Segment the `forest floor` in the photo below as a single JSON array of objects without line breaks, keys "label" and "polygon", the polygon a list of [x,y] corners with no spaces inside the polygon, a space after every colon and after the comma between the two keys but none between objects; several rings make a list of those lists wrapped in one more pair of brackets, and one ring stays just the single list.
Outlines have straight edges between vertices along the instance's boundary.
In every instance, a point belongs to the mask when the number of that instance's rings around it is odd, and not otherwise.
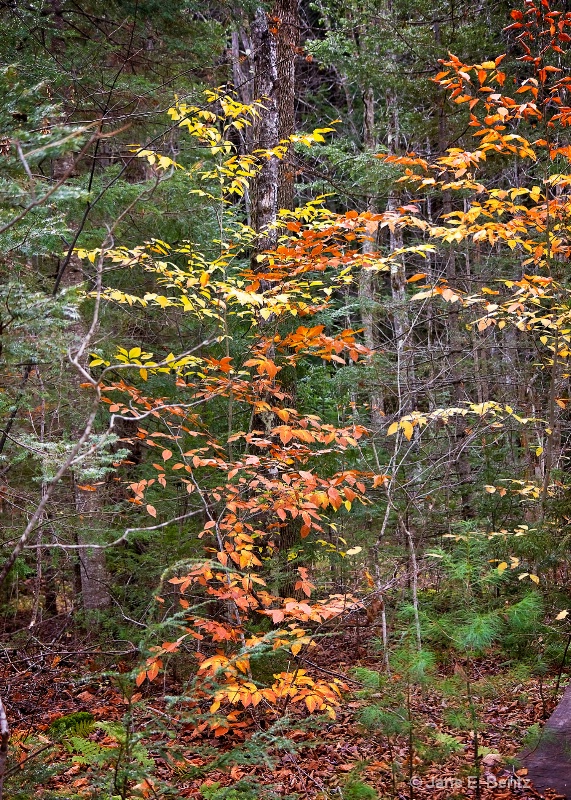
[{"label": "forest floor", "polygon": [[[446,701],[437,691],[416,689],[410,695],[410,709],[413,720],[458,738],[465,747],[442,762],[431,764],[414,756],[412,790],[407,779],[410,762],[406,740],[396,737],[390,744],[385,736],[372,734],[359,723],[359,712],[370,702],[350,693],[334,720],[324,722],[318,727],[305,725],[301,716],[286,735],[296,744],[292,752],[274,753],[275,767],[271,770],[262,766],[234,766],[226,771],[213,771],[192,779],[162,759],[158,759],[157,775],[177,786],[179,797],[202,798],[201,786],[217,783],[224,787],[254,776],[260,784],[271,787],[278,796],[317,800],[346,796],[342,790],[356,773],[362,782],[374,788],[380,797],[414,800],[443,800],[478,797],[469,774],[474,765],[473,731],[452,730],[445,721]],[[127,702],[116,686],[101,674],[100,652],[84,653],[81,665],[74,656],[74,642],[46,648],[30,637],[27,647],[12,651],[5,649],[0,678],[12,730],[12,742],[23,769],[14,769],[14,756],[9,767],[23,775],[33,760],[47,759],[52,766],[61,758],[61,768],[47,785],[38,785],[27,794],[20,789],[17,798],[72,797],[88,796],[91,782],[88,768],[74,763],[65,748],[51,748],[44,734],[57,718],[85,710],[101,721],[121,720]],[[542,723],[555,706],[554,688],[557,676],[549,676],[545,681],[502,679],[507,672],[500,659],[492,656],[469,666],[476,689],[479,681],[491,681],[496,691],[479,700],[479,747],[485,750],[481,765],[480,796],[484,800],[503,800],[507,798],[558,798],[556,793],[541,795],[526,783],[526,770],[509,764],[521,750],[523,737],[530,725]],[[351,690],[357,688],[351,672],[357,666],[381,670],[380,657],[367,652],[366,642],[355,642],[354,632],[323,640],[311,653],[312,663],[319,663],[320,676],[344,678]],[[146,706],[163,715],[162,693],[173,694],[179,686],[153,684]],[[189,735],[188,764],[199,768],[208,762],[200,754],[199,740]],[[226,737],[211,739],[207,743],[220,751],[230,746]],[[393,779],[391,765],[396,761],[401,765],[401,779]],[[20,783],[16,773],[5,786],[6,797],[11,797],[10,782]],[[457,663],[449,665],[450,675],[464,668]],[[42,746],[46,742],[45,752],[34,755]],[[144,711],[137,724],[144,724]]]}]

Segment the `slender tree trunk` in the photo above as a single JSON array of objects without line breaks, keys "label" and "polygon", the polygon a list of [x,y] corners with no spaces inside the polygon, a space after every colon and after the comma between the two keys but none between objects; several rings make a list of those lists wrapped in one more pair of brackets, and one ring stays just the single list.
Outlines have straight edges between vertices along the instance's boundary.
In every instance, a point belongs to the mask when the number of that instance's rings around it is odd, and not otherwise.
[{"label": "slender tree trunk", "polygon": [[[295,59],[299,26],[299,13],[298,0],[276,0],[270,14],[263,9],[257,10],[251,29],[254,76],[254,99],[263,101],[264,109],[255,122],[253,134],[254,150],[271,150],[294,133],[295,121]],[[252,226],[258,234],[257,246],[252,255],[252,269],[259,269],[258,254],[276,246],[278,238],[278,212],[280,208],[294,208],[294,174],[289,151],[283,159],[273,156],[267,159],[252,185],[251,200],[251,214]],[[280,527],[280,548],[282,555],[299,541],[299,523],[291,522]],[[280,593],[285,596],[293,594],[293,569],[283,557],[281,561],[286,574],[280,581]],[[270,430],[274,424],[274,414],[255,414],[252,423],[255,430]],[[260,318],[259,323],[262,328],[272,323]]]},{"label": "slender tree trunk", "polygon": [[[84,610],[89,611],[108,607],[112,599],[109,592],[110,578],[107,571],[105,549],[79,549],[79,571],[81,587],[82,606]],[[93,490],[80,488],[89,482],[83,481],[79,475],[73,474],[75,507],[79,518],[77,530],[77,544],[84,545],[95,543],[99,544],[98,537],[101,531],[102,495],[100,486],[92,487]],[[75,268],[76,264],[74,256],[61,284],[68,285],[79,282],[81,275]],[[84,339],[86,332],[82,321],[78,321],[73,327],[78,340]],[[74,396],[81,396],[80,379],[78,375],[74,380]]]},{"label": "slender tree trunk", "polygon": [[[457,304],[449,304],[448,315],[449,343],[449,361],[450,377],[453,389],[452,395],[456,405],[460,405],[468,399],[465,387],[463,360],[468,350],[464,341],[461,326]],[[471,489],[472,483],[472,471],[466,445],[468,427],[464,417],[456,416],[454,423],[455,453],[454,453],[456,473],[459,484],[463,518],[469,518],[473,516]],[[455,285],[457,277],[456,262],[456,255],[452,245],[448,255],[447,270],[447,278],[451,285]],[[443,207],[444,213],[449,213],[451,209],[450,199],[445,196]]]},{"label": "slender tree trunk", "polygon": [[[416,404],[414,351],[411,340],[411,325],[406,293],[406,266],[402,257],[397,257],[390,264],[390,281],[393,304],[393,326],[397,358],[397,388],[399,404],[399,414],[406,414],[413,410]],[[389,154],[396,154],[399,149],[400,130],[397,97],[392,91],[387,91],[386,97],[388,120],[387,141]],[[390,231],[389,249],[392,254],[403,247],[403,238],[402,229],[396,227]],[[394,213],[399,205],[399,198],[396,192],[391,191],[387,203],[387,212]]]},{"label": "slender tree trunk", "polygon": [[[373,270],[362,269],[360,273],[358,293],[360,305],[361,322],[363,326],[363,335],[366,347],[375,352],[378,347],[375,316],[376,296],[376,274]],[[363,127],[363,142],[367,152],[375,152],[377,145],[375,130],[375,101],[373,89],[369,86],[363,93],[364,110]],[[370,392],[370,413],[371,423],[374,429],[380,429],[383,423],[384,411],[384,395],[379,375]],[[372,237],[363,243],[363,252],[371,253],[377,250],[376,237]],[[368,210],[372,213],[377,213],[377,207],[374,198],[370,197],[367,202]]]},{"label": "slender tree trunk", "polygon": [[[298,0],[277,0],[269,16],[264,9],[258,9],[251,28],[254,74],[254,98],[262,101],[265,107],[254,124],[254,149],[268,150],[274,148],[294,132],[295,124],[295,62],[299,25],[299,13]],[[277,213],[279,208],[292,208],[294,192],[294,171],[288,154],[281,160],[275,156],[269,157],[252,185],[252,226],[260,235],[258,250],[272,248],[277,241]]]},{"label": "slender tree trunk", "polygon": [[[254,67],[252,57],[252,42],[249,34],[243,26],[232,32],[231,43],[231,49],[232,67],[234,87],[238,97],[243,104],[251,106],[254,100]],[[240,139],[239,150],[240,154],[250,154],[253,149],[253,131],[251,126],[245,126],[239,133]],[[244,200],[246,215],[247,226],[252,226],[252,215],[250,187],[246,187],[244,193]]]},{"label": "slender tree trunk", "polygon": [[[232,66],[234,88],[238,95],[241,102],[248,105],[252,104],[254,98],[253,93],[254,69],[252,61],[252,42],[244,27],[241,27],[237,30],[233,31],[231,36]],[[250,133],[251,127],[247,126],[245,130]]]},{"label": "slender tree trunk", "polygon": [[97,533],[101,523],[101,500],[99,487],[92,487],[96,490],[84,489],[74,480],[75,501],[79,519],[77,542],[81,545],[86,545],[85,549],[79,550],[79,556],[82,604],[84,610],[89,611],[105,608],[110,605],[111,599],[109,588],[110,581],[105,560],[105,549],[89,549],[88,545],[97,541]]},{"label": "slender tree trunk", "polygon": [[[278,126],[278,135],[281,142],[295,133],[295,59],[298,45],[300,24],[299,15],[299,0],[276,0],[273,11],[273,16],[276,20],[277,30],[276,34]],[[293,209],[294,203],[295,167],[293,163],[291,149],[278,164],[278,193],[277,200],[279,209]]]},{"label": "slender tree trunk", "polygon": [[[264,108],[256,118],[253,131],[254,151],[275,149],[279,142],[279,129],[277,87],[278,76],[277,65],[277,43],[275,35],[270,32],[267,12],[263,9],[258,9],[252,25],[252,44],[254,55],[254,97],[263,103]],[[274,155],[266,160],[252,185],[252,226],[259,235],[257,247],[257,252],[274,247],[277,241],[277,230],[276,226],[278,206],[279,159]]]}]

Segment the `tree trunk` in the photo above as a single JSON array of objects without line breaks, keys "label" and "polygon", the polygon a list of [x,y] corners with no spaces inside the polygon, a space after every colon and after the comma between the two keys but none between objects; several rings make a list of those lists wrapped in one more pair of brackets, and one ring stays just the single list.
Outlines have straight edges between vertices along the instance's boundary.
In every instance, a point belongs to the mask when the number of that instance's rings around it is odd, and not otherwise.
[{"label": "tree trunk", "polygon": [[[111,601],[109,590],[110,580],[106,566],[105,549],[91,549],[87,547],[79,550],[79,570],[81,589],[82,606],[85,611],[98,610],[109,606]],[[76,474],[73,475],[75,506],[79,519],[77,530],[77,545],[100,544],[102,503],[101,486],[82,490],[81,486],[88,483]],[[61,283],[66,286],[80,282],[82,276],[78,269],[74,269],[77,263],[75,257],[73,257]],[[77,340],[80,341],[87,335],[83,321],[77,321],[73,327]],[[80,378],[78,374],[74,381],[74,397],[81,396]]]},{"label": "tree trunk", "polygon": [[97,530],[100,525],[101,501],[99,487],[92,487],[96,490],[84,489],[74,479],[74,487],[76,507],[79,517],[77,544],[87,546],[79,551],[80,577],[81,584],[82,606],[85,611],[91,611],[105,608],[110,605],[111,599],[109,588],[109,577],[107,569],[104,549],[89,549],[88,544],[97,542]]},{"label": "tree trunk", "polygon": [[[262,9],[258,9],[252,26],[252,45],[254,53],[254,97],[263,102],[264,108],[255,120],[253,133],[254,143],[254,150],[267,150],[275,148],[279,142],[279,130],[277,88],[278,75],[277,68],[277,44],[275,36],[270,32],[267,13]],[[259,235],[257,247],[258,252],[274,247],[277,241],[278,181],[279,168],[277,156],[271,156],[265,162],[252,184],[252,226]]]},{"label": "tree trunk", "polygon": [[[258,9],[251,30],[254,71],[254,98],[263,102],[265,108],[255,121],[253,134],[254,149],[271,150],[295,131],[295,58],[298,38],[299,22],[298,0],[277,0],[270,15],[263,9]],[[276,226],[278,208],[294,208],[294,171],[288,155],[281,160],[274,155],[268,159],[253,183],[252,192],[252,226],[260,235],[258,247],[259,251],[275,246],[278,234]]]},{"label": "tree trunk", "polygon": [[[393,304],[393,326],[397,358],[397,386],[399,415],[407,414],[414,409],[416,402],[414,355],[411,339],[411,328],[406,293],[406,267],[402,257],[397,257],[390,264],[390,281]],[[396,154],[399,149],[399,122],[397,98],[391,90],[386,95],[388,120],[387,141],[389,154]],[[389,251],[393,253],[403,247],[403,237],[401,228],[396,227],[390,231]],[[395,212],[399,204],[399,196],[392,190],[387,201],[387,212]]]},{"label": "tree trunk", "polygon": [[[299,26],[299,13],[298,0],[276,0],[270,15],[258,8],[251,30],[254,72],[254,98],[263,102],[265,108],[255,122],[253,131],[254,151],[272,149],[293,134],[295,123],[295,59]],[[283,159],[273,156],[267,159],[252,185],[251,202],[251,214],[252,226],[258,234],[257,246],[252,256],[252,269],[259,270],[258,253],[277,246],[278,234],[278,212],[280,208],[292,209],[294,205],[294,175],[289,149]],[[280,594],[287,596],[293,594],[293,568],[282,555],[299,541],[299,523],[291,522],[280,525],[280,548],[285,574],[280,580]],[[274,415],[257,413],[252,420],[253,429],[270,430],[275,423]],[[259,322],[261,329],[271,323],[260,318]],[[271,350],[267,356],[273,357]]]},{"label": "tree trunk", "polygon": [[[376,351],[378,346],[375,319],[376,293],[376,274],[373,270],[362,269],[360,273],[358,293],[360,305],[361,322],[363,326],[363,335],[365,344],[371,351]],[[363,142],[367,152],[375,152],[377,145],[375,130],[375,101],[373,89],[369,86],[363,93],[364,108],[363,127]],[[384,398],[382,386],[379,379],[370,392],[370,418],[373,429],[380,429],[383,423],[384,411]],[[363,243],[363,251],[368,254],[377,250],[376,237],[372,237]],[[373,198],[368,198],[368,210],[372,213],[376,213],[378,209]]]},{"label": "tree trunk", "polygon": [[[273,12],[277,27],[276,39],[277,71],[278,133],[280,142],[288,138],[295,132],[295,58],[298,45],[300,23],[299,18],[299,0],[276,0]],[[287,155],[278,164],[278,191],[277,200],[279,209],[293,209],[294,205],[295,170],[289,149]]]},{"label": "tree trunk", "polygon": [[[453,387],[452,396],[456,405],[460,406],[469,399],[465,389],[465,383],[462,365],[468,349],[463,338],[459,314],[459,308],[457,303],[450,303],[448,309],[449,349],[449,363],[450,379]],[[459,487],[462,510],[462,515],[464,519],[473,517],[474,513],[472,505],[472,471],[467,448],[468,426],[464,417],[456,416],[454,424],[455,451],[452,455],[455,460],[455,466]],[[457,278],[455,245],[451,245],[446,266],[446,274],[448,282],[454,286]],[[443,204],[443,215],[449,214],[452,209],[449,195],[445,193]]]}]

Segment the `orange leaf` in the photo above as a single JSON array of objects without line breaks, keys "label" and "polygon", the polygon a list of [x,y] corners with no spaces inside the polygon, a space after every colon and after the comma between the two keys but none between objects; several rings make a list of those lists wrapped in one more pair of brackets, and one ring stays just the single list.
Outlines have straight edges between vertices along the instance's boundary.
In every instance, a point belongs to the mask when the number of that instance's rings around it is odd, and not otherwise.
[{"label": "orange leaf", "polygon": [[151,665],[147,671],[147,676],[149,681],[153,681],[158,675],[161,664],[160,660],[157,660]]},{"label": "orange leaf", "polygon": [[273,361],[268,360],[263,364],[265,371],[272,380],[275,377],[278,371],[278,368]]},{"label": "orange leaf", "polygon": [[146,507],[147,512],[154,518],[156,518],[157,513],[155,507],[149,504]]},{"label": "orange leaf", "polygon": [[281,440],[284,445],[288,443],[292,439],[292,435],[291,428],[285,426],[281,426],[276,430],[279,430],[279,435]]},{"label": "orange leaf", "polygon": [[313,713],[318,706],[318,703],[314,695],[308,695],[305,699],[305,704],[310,713]]}]

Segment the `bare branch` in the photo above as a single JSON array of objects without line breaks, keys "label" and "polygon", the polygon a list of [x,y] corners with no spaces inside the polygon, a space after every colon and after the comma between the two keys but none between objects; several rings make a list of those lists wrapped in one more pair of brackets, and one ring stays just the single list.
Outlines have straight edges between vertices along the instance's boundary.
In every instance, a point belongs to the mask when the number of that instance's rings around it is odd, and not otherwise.
[{"label": "bare branch", "polygon": [[81,550],[99,550],[114,547],[126,541],[128,537],[131,533],[152,531],[161,529],[170,525],[193,517],[202,512],[202,508],[151,526],[145,527],[127,528],[119,538],[111,542],[103,544],[76,544],[68,545],[57,542],[28,545],[24,548],[36,550],[39,545],[43,549]]}]

